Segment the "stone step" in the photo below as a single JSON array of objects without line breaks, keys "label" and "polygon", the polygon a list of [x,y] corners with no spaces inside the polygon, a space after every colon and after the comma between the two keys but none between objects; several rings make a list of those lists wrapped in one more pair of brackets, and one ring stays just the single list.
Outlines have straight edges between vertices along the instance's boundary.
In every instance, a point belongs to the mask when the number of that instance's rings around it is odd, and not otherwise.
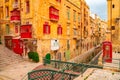
[{"label": "stone step", "polygon": [[1,48],[0,53],[0,70],[1,70],[10,65],[18,64],[19,63],[24,61],[25,60],[21,57],[23,56],[19,56],[21,55],[15,53],[11,50],[7,48],[2,45],[0,45],[0,50]]}]

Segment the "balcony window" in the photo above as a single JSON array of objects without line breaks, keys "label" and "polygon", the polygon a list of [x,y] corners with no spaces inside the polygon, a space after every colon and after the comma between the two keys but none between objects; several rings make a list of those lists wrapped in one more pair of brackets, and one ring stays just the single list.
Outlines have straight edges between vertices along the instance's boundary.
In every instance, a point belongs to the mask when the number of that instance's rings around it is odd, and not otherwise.
[{"label": "balcony window", "polygon": [[32,38],[32,30],[31,29],[32,25],[22,25],[21,28],[20,32],[21,30],[20,34],[21,32],[21,38]]},{"label": "balcony window", "polygon": [[11,22],[20,22],[20,11],[16,9],[15,9],[11,11],[11,15],[10,18]]},{"label": "balcony window", "polygon": [[30,1],[28,0],[26,2],[26,13],[29,13],[30,11]]},{"label": "balcony window", "polygon": [[50,20],[54,21],[58,21],[59,19],[59,10],[55,8],[52,6],[50,6],[49,9],[49,16]]}]

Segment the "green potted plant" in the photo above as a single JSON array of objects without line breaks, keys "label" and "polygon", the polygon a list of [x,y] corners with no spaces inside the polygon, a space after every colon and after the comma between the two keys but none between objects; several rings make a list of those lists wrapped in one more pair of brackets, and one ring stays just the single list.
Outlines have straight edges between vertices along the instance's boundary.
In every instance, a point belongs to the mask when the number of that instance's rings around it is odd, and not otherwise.
[{"label": "green potted plant", "polygon": [[28,55],[29,59],[31,59],[36,62],[39,62],[39,56],[37,52],[29,52]]}]

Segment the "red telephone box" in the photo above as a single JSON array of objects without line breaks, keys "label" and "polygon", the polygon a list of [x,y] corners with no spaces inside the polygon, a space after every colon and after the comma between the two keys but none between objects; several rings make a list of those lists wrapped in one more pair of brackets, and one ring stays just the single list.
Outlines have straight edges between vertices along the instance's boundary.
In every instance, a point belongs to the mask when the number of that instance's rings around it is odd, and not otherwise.
[{"label": "red telephone box", "polygon": [[102,45],[103,45],[103,59],[106,61],[104,62],[108,62],[111,63],[112,61],[112,43],[109,41],[104,41]]},{"label": "red telephone box", "polygon": [[19,39],[12,39],[13,47],[13,51],[18,54],[20,54],[22,57],[23,49],[23,42]]}]

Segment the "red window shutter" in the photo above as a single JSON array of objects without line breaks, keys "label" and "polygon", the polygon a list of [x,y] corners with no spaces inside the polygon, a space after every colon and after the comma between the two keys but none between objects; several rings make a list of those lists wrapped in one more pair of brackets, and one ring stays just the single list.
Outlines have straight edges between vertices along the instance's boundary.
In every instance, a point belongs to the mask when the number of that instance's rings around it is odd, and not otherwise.
[{"label": "red window shutter", "polygon": [[46,34],[46,27],[47,26],[43,25],[43,34]]},{"label": "red window shutter", "polygon": [[57,29],[57,34],[60,35],[62,34],[62,27],[60,25]]},{"label": "red window shutter", "polygon": [[61,28],[61,35],[62,33],[62,26]]},{"label": "red window shutter", "polygon": [[48,25],[44,24],[43,27],[43,34],[50,34],[50,25]]},{"label": "red window shutter", "polygon": [[59,26],[57,29],[57,34],[59,34]]},{"label": "red window shutter", "polygon": [[56,14],[57,12],[56,19],[59,20],[59,10],[56,9]]},{"label": "red window shutter", "polygon": [[50,24],[48,27],[48,34],[50,34]]},{"label": "red window shutter", "polygon": [[57,0],[55,1],[61,2],[61,0]]}]

